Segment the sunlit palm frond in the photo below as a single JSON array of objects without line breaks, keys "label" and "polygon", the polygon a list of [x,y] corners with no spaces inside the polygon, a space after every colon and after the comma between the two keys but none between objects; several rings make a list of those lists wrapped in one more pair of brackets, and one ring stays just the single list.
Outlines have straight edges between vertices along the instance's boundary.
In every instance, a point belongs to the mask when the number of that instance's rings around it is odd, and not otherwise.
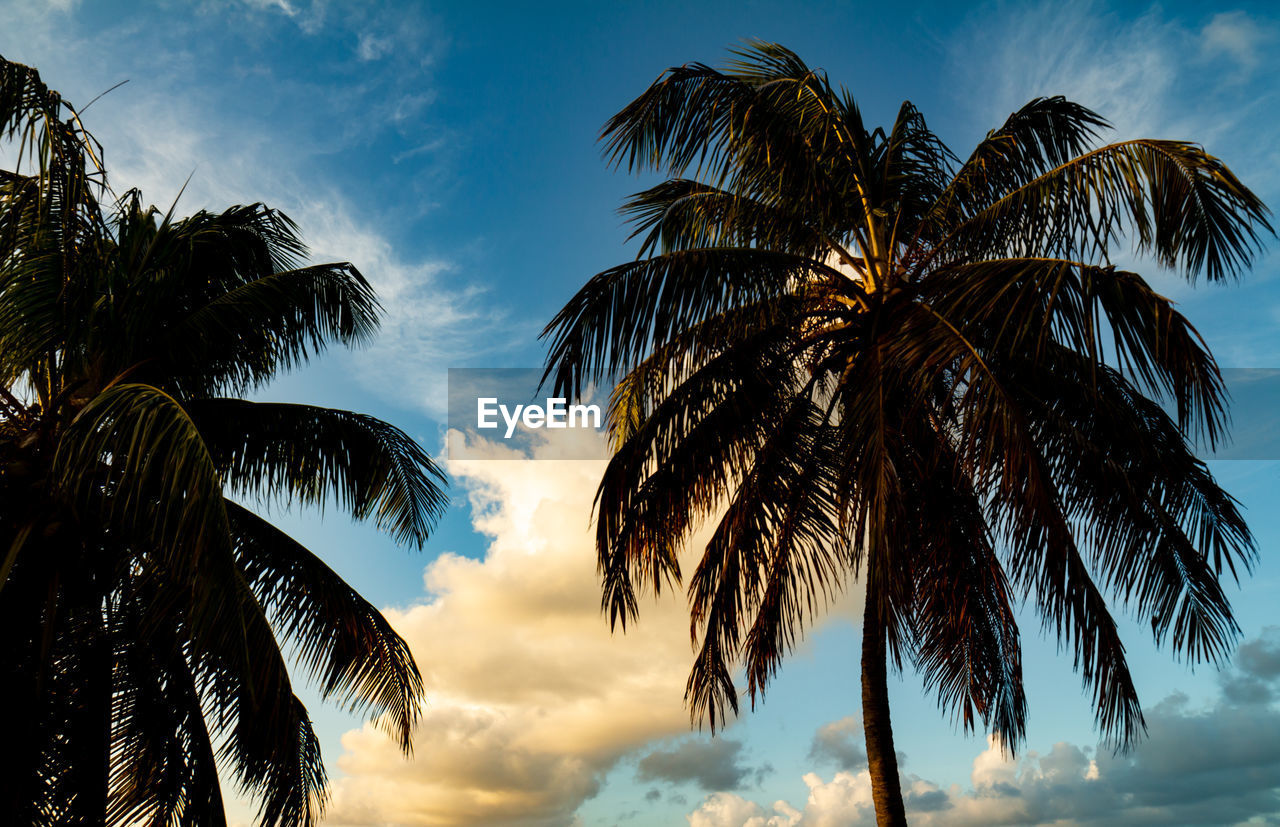
[{"label": "sunlit palm frond", "polygon": [[[793,649],[807,621],[818,615],[843,588],[841,573],[847,569],[851,552],[847,535],[841,531],[843,519],[834,481],[835,465],[828,453],[836,438],[822,407],[803,397],[785,415],[756,456],[750,472],[738,485],[689,585],[692,625],[705,627],[706,638],[719,637],[714,648],[737,656],[743,666],[752,703],[762,696],[786,654]],[[689,699],[692,716],[701,720],[711,701],[693,694]],[[738,590],[737,601],[725,600],[725,593]]]},{"label": "sunlit palm frond", "polygon": [[[752,453],[778,409],[777,388],[784,384],[780,371],[793,371],[787,362],[777,358],[778,329],[765,328],[755,337],[701,364],[689,365],[658,360],[644,364],[630,375],[627,415],[636,417],[607,467],[596,496],[598,565],[605,581],[603,601],[613,623],[624,622],[635,613],[634,582],[659,593],[664,584],[681,576],[675,550],[702,518],[709,517],[720,504],[723,493],[749,472]],[[610,407],[610,423],[618,434],[619,407]]]},{"label": "sunlit palm frond", "polygon": [[653,349],[661,347],[694,326],[725,315],[742,306],[759,306],[771,300],[784,300],[798,282],[816,277],[843,278],[833,267],[803,256],[753,248],[713,248],[678,251],[622,265],[598,274],[559,312],[542,334],[551,341],[546,377],[553,377],[556,392],[579,393],[589,382],[628,373]]},{"label": "sunlit palm frond", "polygon": [[798,218],[775,205],[763,204],[751,198],[688,179],[670,179],[630,197],[620,211],[634,228],[632,238],[643,236],[638,258],[681,250],[724,247],[759,247],[790,252],[808,258],[821,258],[826,242],[819,230],[811,228]]},{"label": "sunlit palm frond", "polygon": [[1162,265],[1183,270],[1191,279],[1202,273],[1212,282],[1231,277],[1247,269],[1260,242],[1259,229],[1271,232],[1266,206],[1220,161],[1193,143],[1137,138],[1090,150],[1020,185],[961,221],[940,241],[935,256],[942,261],[980,258],[1042,256],[1108,260],[1119,238],[1131,231],[1137,253],[1149,253]]},{"label": "sunlit palm frond", "polygon": [[973,215],[1002,197],[1086,151],[1101,129],[1110,126],[1103,118],[1081,105],[1059,96],[1033,99],[1014,113],[998,128],[989,132],[960,167],[927,216],[929,225],[924,232],[926,242],[938,240],[937,232],[954,226],[965,217]]}]

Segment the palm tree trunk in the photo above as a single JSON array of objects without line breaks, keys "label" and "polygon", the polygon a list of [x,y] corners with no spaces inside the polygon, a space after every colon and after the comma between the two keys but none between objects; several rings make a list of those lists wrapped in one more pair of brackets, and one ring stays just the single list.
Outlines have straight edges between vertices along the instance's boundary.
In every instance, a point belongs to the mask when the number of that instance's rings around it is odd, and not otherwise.
[{"label": "palm tree trunk", "polygon": [[867,758],[878,827],[906,827],[906,819],[893,740],[888,699],[885,630],[874,602],[869,595],[864,613],[862,659],[862,702]]}]

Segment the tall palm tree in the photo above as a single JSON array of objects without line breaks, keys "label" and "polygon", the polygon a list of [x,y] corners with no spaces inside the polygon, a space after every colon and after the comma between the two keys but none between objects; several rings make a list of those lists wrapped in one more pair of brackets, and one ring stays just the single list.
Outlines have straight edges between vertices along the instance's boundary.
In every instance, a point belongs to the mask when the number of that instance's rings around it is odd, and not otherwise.
[{"label": "tall palm tree", "polygon": [[605,609],[614,625],[636,618],[637,592],[681,581],[675,550],[704,518],[718,521],[688,586],[696,656],[685,694],[693,719],[715,727],[739,707],[734,673],[741,668],[753,704],[821,602],[854,579],[867,589],[862,639],[862,709],[876,811],[880,824],[905,824],[889,715],[886,669],[909,663],[967,731],[982,723],[1011,751],[1024,736],[1026,711],[1013,597],[1023,593],[1074,657],[1103,733],[1120,747],[1133,743],[1145,725],[1107,594],[1151,625],[1156,639],[1193,661],[1222,658],[1238,632],[1220,578],[1250,564],[1255,549],[1239,510],[1192,451],[1191,439],[1219,440],[1225,419],[1223,382],[1210,352],[1186,319],[1138,275],[1110,264],[1124,232],[1161,265],[1219,282],[1247,267],[1269,212],[1220,161],[1188,142],[1144,139],[1094,146],[1103,118],[1064,98],[1033,99],[961,161],[906,102],[888,130],[867,128],[851,95],[780,46],[754,41],[719,70],[699,63],[671,68],[609,122],[602,135],[614,165],[671,176],[622,207],[641,240],[638,258],[592,277],[549,324],[548,376],[563,394],[603,380],[614,386],[609,418],[615,447],[597,493],[597,543]]},{"label": "tall palm tree", "polygon": [[334,343],[357,345],[373,336],[381,309],[369,284],[350,264],[300,265],[306,250],[288,217],[258,204],[177,219],[147,207],[133,190],[104,210],[100,148],[83,129],[78,115],[28,67],[0,60],[0,130],[19,156],[19,168],[0,173],[0,567],[0,697],[8,714],[0,778],[0,809],[22,824],[225,824],[219,768],[258,800],[264,825],[315,824],[325,800],[326,780],[317,738],[290,681],[289,660],[301,665],[325,696],[375,716],[407,753],[422,693],[422,680],[407,646],[378,611],[305,547],[240,503],[262,501],[338,506],[420,546],[445,506],[442,477],[427,454],[401,431],[370,416],[304,405],[252,402],[237,398]]}]

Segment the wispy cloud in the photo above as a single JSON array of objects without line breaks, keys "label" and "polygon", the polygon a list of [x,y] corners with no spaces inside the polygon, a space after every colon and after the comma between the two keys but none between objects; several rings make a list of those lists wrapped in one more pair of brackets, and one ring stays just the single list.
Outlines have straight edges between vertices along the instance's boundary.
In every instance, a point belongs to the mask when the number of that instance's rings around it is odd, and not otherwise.
[{"label": "wispy cloud", "polygon": [[248,6],[260,9],[271,9],[280,11],[289,17],[296,17],[299,12],[297,7],[288,0],[244,0]]},{"label": "wispy cloud", "polygon": [[1245,11],[1219,12],[1205,25],[1201,33],[1201,50],[1203,55],[1210,57],[1224,56],[1235,62],[1240,71],[1236,79],[1245,81],[1262,62],[1262,51],[1276,36],[1269,26],[1261,25]]},{"label": "wispy cloud", "polygon": [[[1095,2],[1041,3],[1019,8],[984,9],[952,37],[951,68],[967,95],[960,101],[974,128],[989,129],[1032,97],[1062,94],[1098,111],[1115,125],[1114,138],[1155,137],[1196,140],[1228,160],[1250,185],[1258,187],[1259,176],[1270,173],[1275,142],[1256,141],[1258,118],[1273,106],[1280,89],[1269,82],[1242,87],[1231,84],[1242,70],[1273,76],[1280,64],[1275,50],[1262,48],[1277,37],[1274,23],[1242,11],[1220,12],[1202,24],[1166,15],[1158,5],[1129,20]],[[1280,179],[1270,174],[1261,186],[1266,190]]]},{"label": "wispy cloud", "polygon": [[[1266,45],[1276,40],[1275,22],[1244,11],[1224,11],[1200,21],[1169,15],[1158,4],[1135,16],[1125,16],[1098,2],[1064,3],[1041,2],[1023,6],[983,6],[951,38],[949,65],[955,88],[965,90],[956,105],[975,138],[998,124],[1032,97],[1063,95],[1097,111],[1115,126],[1101,137],[1107,141],[1146,137],[1196,141],[1222,160],[1269,204],[1280,200],[1280,144],[1263,138],[1272,132],[1269,116],[1280,99],[1280,88],[1268,80],[1280,74],[1280,53]],[[1162,292],[1180,301],[1193,295],[1188,281],[1124,250],[1115,263],[1142,273]]]},{"label": "wispy cloud", "polygon": [[[386,311],[382,331],[368,351],[326,359],[323,364],[344,367],[371,392],[438,417],[445,413],[446,368],[478,359],[498,360],[516,344],[534,340],[536,325],[512,323],[506,308],[481,289],[482,273],[461,274],[467,254],[464,246],[445,249],[403,243],[405,228],[394,223],[414,214],[413,191],[448,182],[448,159],[458,150],[423,118],[435,94],[427,68],[442,47],[421,18],[405,13],[386,42],[394,44],[395,60],[377,69],[348,75],[339,58],[326,85],[252,61],[253,49],[240,50],[229,61],[200,36],[212,19],[250,13],[322,22],[326,5],[273,0],[246,0],[232,4],[213,3],[195,17],[176,17],[165,40],[126,21],[94,33],[92,47],[59,22],[54,12],[25,4],[20,26],[22,52],[8,55],[40,67],[47,82],[81,104],[121,79],[133,81],[97,102],[85,118],[104,146],[112,183],[119,190],[138,186],[149,200],[166,210],[187,181],[176,214],[258,200],[283,210],[298,222],[316,260],[351,260],[375,285]],[[381,129],[431,135],[431,150],[386,159],[387,172],[395,168],[402,198],[394,213],[364,194],[351,194],[325,176],[331,158],[361,149]],[[387,13],[351,13],[343,23],[353,43],[367,31],[393,31]],[[246,86],[257,90],[265,106],[249,107],[232,104]],[[123,56],[104,67],[68,56],[91,53]],[[207,83],[211,77],[231,88]]]}]

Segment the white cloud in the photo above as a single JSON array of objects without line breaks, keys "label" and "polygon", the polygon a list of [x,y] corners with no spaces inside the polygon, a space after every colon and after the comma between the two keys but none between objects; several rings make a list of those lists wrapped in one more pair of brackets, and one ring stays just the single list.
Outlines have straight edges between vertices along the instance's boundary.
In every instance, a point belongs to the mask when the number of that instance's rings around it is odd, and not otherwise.
[{"label": "white cloud", "polygon": [[[1148,136],[1199,141],[1232,164],[1234,170],[1256,189],[1260,180],[1268,182],[1275,150],[1271,143],[1256,140],[1257,117],[1271,105],[1277,90],[1269,85],[1246,87],[1236,83],[1244,70],[1275,73],[1277,61],[1274,49],[1263,48],[1275,35],[1272,24],[1241,11],[1219,13],[1200,29],[1164,14],[1158,5],[1128,21],[1098,3],[1039,3],[978,16],[953,39],[950,62],[959,87],[968,91],[962,102],[975,127],[988,130],[1034,96],[1064,95],[1099,112],[1116,126],[1108,140]],[[1219,59],[1225,55],[1235,67],[1227,72]]]},{"label": "white cloud", "polygon": [[289,17],[296,17],[299,13],[297,8],[288,0],[244,0],[248,5],[255,8],[265,10],[273,9],[283,13]]},{"label": "white cloud", "polygon": [[1244,80],[1260,63],[1260,52],[1264,45],[1273,38],[1273,33],[1242,10],[1218,13],[1206,24],[1201,33],[1201,47],[1204,54],[1210,56],[1227,56],[1236,62],[1241,71],[1239,79]]},{"label": "white cloud", "polygon": [[[622,757],[635,754],[641,778],[676,781],[692,760],[708,764],[695,772],[703,787],[757,785],[770,768],[746,762],[736,741],[702,734],[684,737],[674,748],[646,746],[690,731],[682,694],[692,659],[687,605],[679,593],[642,601],[639,621],[624,634],[611,634],[601,611],[589,514],[604,462],[547,460],[564,446],[559,439],[556,446],[534,445],[532,461],[509,447],[482,442],[472,448],[495,458],[449,461],[447,471],[469,499],[475,530],[489,539],[482,560],[445,553],[426,569],[426,598],[418,605],[385,613],[414,650],[427,685],[428,711],[416,735],[413,761],[405,762],[386,735],[371,725],[345,735],[330,820],[343,825],[566,824]],[[694,536],[683,562],[703,549],[710,527]],[[600,440],[595,432],[579,431],[578,438]]]},{"label": "white cloud", "polygon": [[802,815],[784,801],[776,801],[770,813],[758,804],[728,793],[716,793],[707,797],[697,809],[687,817],[690,827],[790,827],[795,824]]},{"label": "white cloud", "polygon": [[[284,211],[298,223],[315,261],[352,261],[374,285],[386,311],[381,332],[368,350],[322,359],[321,369],[344,368],[369,390],[390,400],[444,418],[447,367],[488,358],[496,361],[537,336],[537,323],[513,323],[505,309],[479,286],[484,280],[470,273],[464,284],[450,250],[411,256],[393,242],[377,209],[358,202],[316,174],[316,165],[325,157],[357,146],[367,135],[343,133],[350,106],[389,128],[422,130],[421,116],[436,94],[420,71],[439,47],[420,22],[406,15],[396,48],[406,62],[363,73],[353,88],[329,87],[322,96],[328,108],[308,108],[310,122],[279,122],[270,107],[233,115],[220,105],[219,91],[187,84],[213,56],[200,52],[196,35],[202,16],[193,23],[176,22],[172,44],[143,49],[136,26],[125,24],[97,32],[93,46],[78,42],[47,10],[24,3],[18,7],[23,51],[9,55],[39,67],[46,82],[81,104],[120,80],[132,81],[94,104],[86,115],[86,123],[103,144],[112,183],[118,191],[138,187],[146,199],[166,211],[187,182],[175,215],[260,200]],[[262,67],[231,61],[247,82],[267,87],[266,95],[321,96],[317,88],[291,89],[296,79],[274,77]],[[281,0],[245,0],[249,7],[317,21],[323,18],[324,3],[303,5]],[[386,20],[353,15],[350,25],[390,26]],[[443,137],[433,138],[431,160],[448,155]],[[122,55],[114,60],[67,58],[81,53]],[[236,14],[235,7],[212,6],[222,17]]]},{"label": "white cloud", "polygon": [[369,61],[378,59],[390,51],[393,45],[391,37],[379,36],[367,32],[359,34],[357,49],[357,54],[362,60]]},{"label": "white cloud", "polygon": [[285,211],[298,223],[315,261],[351,261],[375,286],[385,312],[379,334],[366,350],[338,357],[354,363],[351,373],[370,391],[442,418],[446,407],[446,370],[453,363],[503,353],[519,335],[531,341],[536,333],[533,323],[512,324],[505,309],[485,299],[485,289],[473,283],[461,285],[455,266],[445,258],[414,259],[401,254],[377,227],[357,215],[362,211],[341,193],[319,182],[307,182],[303,171],[283,161],[264,139],[223,142],[230,136],[212,127],[204,129],[203,114],[184,106],[151,99],[123,110],[124,118],[104,119],[99,133],[108,147],[113,182],[140,187],[147,198],[167,210],[187,177],[191,178],[175,212],[181,216],[199,208],[220,209],[232,204],[261,201]]},{"label": "white cloud", "polygon": [[[678,595],[644,603],[639,623],[624,634],[612,635],[600,613],[589,513],[603,463],[514,459],[451,461],[447,469],[469,498],[476,529],[490,540],[483,560],[445,554],[431,564],[426,573],[427,598],[419,605],[387,615],[414,649],[426,680],[429,704],[416,738],[414,761],[405,762],[385,735],[371,726],[344,735],[331,819],[337,824],[563,824],[600,783],[603,775],[622,755],[650,741],[689,730],[681,693],[691,660],[687,610]],[[490,447],[494,457],[516,457],[508,448]]]},{"label": "white cloud", "polygon": [[1096,110],[1115,124],[1120,135],[1150,134],[1170,125],[1171,109],[1179,71],[1194,40],[1193,33],[1165,20],[1154,10],[1131,22],[1121,23],[1112,15],[1104,15],[1094,3],[1066,4],[1044,3],[1002,12],[994,21],[989,14],[957,37],[953,60],[973,85],[973,93],[966,101],[979,106],[983,129],[995,126],[1009,113],[1036,96],[1064,95]]},{"label": "white cloud", "polygon": [[[1275,108],[1278,86],[1264,81],[1280,71],[1273,24],[1241,10],[1215,14],[1202,28],[1165,13],[1158,4],[1129,20],[1098,2],[1071,3],[1042,2],[1015,7],[995,6],[975,16],[951,38],[950,75],[956,79],[954,88],[963,91],[959,109],[978,137],[1034,97],[1063,95],[1098,112],[1116,127],[1100,135],[1103,142],[1148,137],[1195,141],[1228,164],[1240,179],[1269,203],[1280,193],[1280,154],[1274,141],[1258,139],[1272,130],[1265,116]],[[1114,263],[1141,273],[1161,292],[1180,302],[1194,295],[1186,279],[1133,255],[1123,243]],[[1269,268],[1262,258],[1246,288],[1251,290]],[[1248,365],[1257,342],[1242,347]]]},{"label": "white cloud", "polygon": [[61,15],[74,9],[79,5],[80,0],[4,0],[3,7],[4,12],[9,19],[7,23],[12,24],[15,18],[19,25],[30,25],[34,22],[46,20],[54,15]]},{"label": "white cloud", "polygon": [[[1148,737],[1129,755],[1058,742],[1046,753],[1028,752],[1015,759],[1005,755],[994,740],[974,759],[968,789],[953,785],[946,789],[916,776],[903,776],[904,798],[910,821],[921,827],[980,827],[984,825],[1097,825],[1273,823],[1280,815],[1280,710],[1274,704],[1280,684],[1280,627],[1272,627],[1240,647],[1235,666],[1221,674],[1222,695],[1216,702],[1197,709],[1176,692],[1147,712]],[[744,797],[721,792],[708,797],[689,817],[690,824],[714,827],[785,825],[792,827],[852,827],[875,824],[869,773],[865,770],[855,773],[843,771],[826,780],[815,772],[803,776],[810,793],[802,811],[778,801],[770,814]]]}]

